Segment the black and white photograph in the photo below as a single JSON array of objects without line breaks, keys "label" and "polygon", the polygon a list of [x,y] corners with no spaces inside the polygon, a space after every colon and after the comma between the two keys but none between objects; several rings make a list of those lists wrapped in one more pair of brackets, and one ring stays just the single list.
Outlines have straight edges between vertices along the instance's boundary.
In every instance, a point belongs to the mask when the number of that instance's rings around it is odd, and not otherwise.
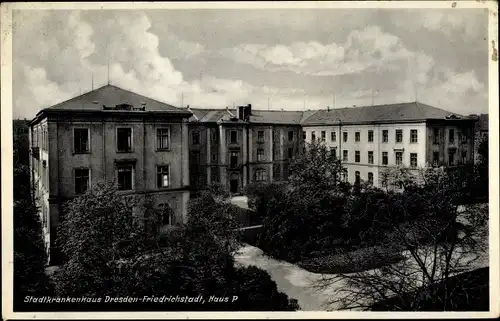
[{"label": "black and white photograph", "polygon": [[494,1],[428,1],[268,2],[62,3],[2,3],[2,319],[90,317],[132,319],[149,312],[153,316],[185,318],[233,316],[261,318],[338,317],[355,318],[361,312],[386,312],[387,319],[406,311],[439,318],[452,311],[480,317],[499,317],[498,120],[498,3]]}]

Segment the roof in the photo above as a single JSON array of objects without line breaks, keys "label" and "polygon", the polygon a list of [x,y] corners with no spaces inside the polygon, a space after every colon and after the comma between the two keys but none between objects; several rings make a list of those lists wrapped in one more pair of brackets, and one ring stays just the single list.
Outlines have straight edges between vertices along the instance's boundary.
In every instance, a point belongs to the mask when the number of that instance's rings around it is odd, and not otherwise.
[{"label": "roof", "polygon": [[358,107],[332,109],[328,110],[319,110],[301,121],[303,125],[324,124],[338,124],[340,119],[344,123],[386,122],[407,121],[438,119],[443,119],[449,116],[456,116],[462,118],[464,116],[418,102],[403,103]]},{"label": "roof", "polygon": [[[296,111],[261,110],[255,109],[251,111],[250,119],[250,123],[300,125],[322,125],[339,124],[339,119],[344,123],[388,122],[425,120],[436,119],[444,119],[450,116],[455,116],[461,118],[467,118],[461,115],[418,102],[403,103],[358,107],[341,108],[326,110],[318,110]],[[200,122],[212,122],[229,121],[232,115],[236,116],[236,111],[233,109],[188,109],[194,113],[189,121]]]},{"label": "roof", "polygon": [[112,85],[107,85],[55,105],[44,110],[54,110],[88,111],[103,111],[103,106],[112,107],[121,104],[129,104],[135,107],[141,107],[142,102],[146,104],[146,111],[169,112],[185,112],[186,110],[156,100],[151,98],[134,93]]}]

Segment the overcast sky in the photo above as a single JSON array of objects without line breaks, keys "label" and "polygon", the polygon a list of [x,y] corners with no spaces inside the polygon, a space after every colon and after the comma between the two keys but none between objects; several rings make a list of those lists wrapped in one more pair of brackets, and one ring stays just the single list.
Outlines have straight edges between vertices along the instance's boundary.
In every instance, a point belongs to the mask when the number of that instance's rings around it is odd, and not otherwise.
[{"label": "overcast sky", "polygon": [[384,9],[232,9],[172,10],[142,11],[99,10],[85,11],[62,11],[32,10],[14,11],[13,50],[13,116],[31,118],[41,109],[91,90],[93,72],[95,89],[106,84],[108,59],[111,84],[178,106],[183,102],[193,107],[220,107],[251,103],[254,108],[296,110],[325,108],[335,100],[335,107],[370,105],[373,99],[376,104],[418,100],[437,107],[463,114],[488,112],[488,68],[487,11],[482,9],[424,9],[420,10]]}]

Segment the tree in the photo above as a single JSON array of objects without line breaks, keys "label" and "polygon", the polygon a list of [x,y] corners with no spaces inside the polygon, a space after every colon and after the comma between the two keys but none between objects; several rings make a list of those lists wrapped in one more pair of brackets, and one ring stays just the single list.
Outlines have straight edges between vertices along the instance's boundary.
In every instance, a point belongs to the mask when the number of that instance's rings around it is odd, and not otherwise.
[{"label": "tree", "polygon": [[[464,283],[452,284],[448,282],[454,275],[468,271],[481,266],[481,261],[486,257],[484,239],[487,228],[487,206],[477,205],[459,206],[460,202],[462,182],[454,175],[441,169],[428,169],[420,173],[421,185],[411,187],[400,193],[391,194],[371,210],[376,212],[378,224],[373,226],[375,231],[387,230],[383,245],[385,249],[392,248],[396,251],[400,251],[407,258],[396,263],[374,270],[324,277],[316,284],[320,288],[338,285],[329,303],[331,308],[368,310],[378,303],[392,301],[391,309],[406,311],[420,310],[432,300],[431,308],[439,310],[452,310],[457,308],[457,295]],[[437,283],[443,285],[438,291]]]}]

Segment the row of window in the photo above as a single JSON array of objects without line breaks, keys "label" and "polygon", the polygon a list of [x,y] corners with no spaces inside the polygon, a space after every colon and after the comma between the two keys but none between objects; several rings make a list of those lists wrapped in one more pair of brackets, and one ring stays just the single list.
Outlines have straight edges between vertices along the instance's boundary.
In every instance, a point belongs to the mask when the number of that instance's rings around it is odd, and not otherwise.
[{"label": "row of window", "polygon": [[[403,143],[403,129],[395,129],[395,143]],[[410,129],[410,143],[418,143],[418,129]],[[455,129],[448,129],[448,143],[455,143]],[[440,128],[434,128],[434,144],[439,144],[440,134]],[[389,130],[382,130],[382,142],[385,143],[389,142]],[[374,130],[368,130],[367,135],[367,142],[374,142]],[[337,132],[333,130],[330,134],[330,138],[331,142],[337,142]],[[466,143],[468,139],[467,133],[463,132],[459,135],[462,143]],[[355,142],[361,142],[361,132],[357,131],[354,138]],[[326,141],[326,131],[321,131],[320,136],[321,134],[320,141]],[[348,142],[348,132],[343,132],[343,142]],[[311,141],[317,140],[315,131],[311,131]],[[304,139],[307,139],[307,133],[303,131]]]},{"label": "row of window", "polygon": [[[191,134],[191,141],[193,145],[197,145],[200,144],[200,131],[196,130],[194,130]],[[237,144],[238,142],[238,131],[236,130],[230,130],[229,133],[229,142],[232,144]],[[257,141],[260,142],[264,142],[265,140],[265,131],[261,130],[257,131]],[[294,131],[288,131],[288,141],[294,141],[295,137],[295,135]],[[217,139],[217,132],[216,130],[212,130],[211,135],[211,139],[214,141],[218,140]]]},{"label": "row of window", "polygon": [[[89,128],[74,128],[73,135],[73,145],[74,153],[89,153],[91,149],[90,142],[90,132]],[[116,129],[116,148],[117,152],[133,152],[133,133],[132,128],[120,127]],[[160,151],[165,150],[169,150],[170,146],[170,133],[169,128],[157,128],[156,133],[156,149]]]},{"label": "row of window", "polygon": [[[117,166],[116,175],[118,190],[133,190],[135,185],[134,180],[134,174],[135,166],[131,164],[121,164]],[[84,194],[90,187],[91,177],[90,168],[74,168],[74,186],[75,194]],[[170,185],[170,169],[168,165],[157,166],[156,175],[156,188],[168,188]]]},{"label": "row of window", "polygon": [[[403,151],[395,151],[395,165],[403,165]],[[418,162],[418,158],[417,153],[410,153],[410,167],[417,167]],[[374,151],[367,151],[368,164],[374,164]],[[388,165],[388,152],[382,152],[382,165]],[[343,150],[342,160],[345,162],[349,162],[349,154],[348,150]],[[355,160],[354,158],[355,163],[360,163],[361,153],[360,151],[355,151]],[[336,157],[336,152],[333,148],[332,152]]]}]

